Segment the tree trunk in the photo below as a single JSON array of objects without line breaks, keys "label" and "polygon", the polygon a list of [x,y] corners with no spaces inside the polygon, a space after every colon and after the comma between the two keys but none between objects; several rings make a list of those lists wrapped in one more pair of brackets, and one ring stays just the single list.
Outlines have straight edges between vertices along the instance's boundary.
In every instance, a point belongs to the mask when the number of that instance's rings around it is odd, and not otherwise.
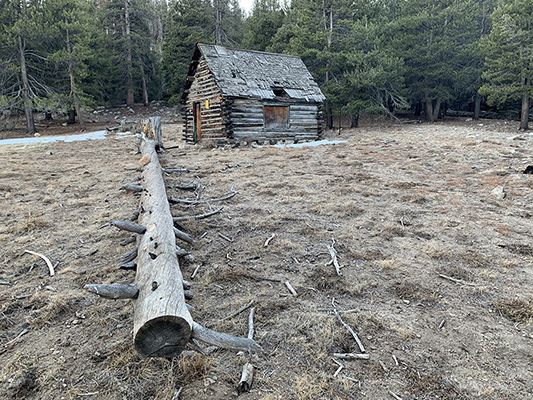
[{"label": "tree trunk", "polygon": [[22,93],[24,104],[27,128],[27,132],[30,134],[35,134],[36,131],[35,126],[32,107],[30,99],[30,90],[29,83],[27,75],[27,70],[25,56],[25,40],[19,36],[19,43],[20,71],[21,75],[22,87]]},{"label": "tree trunk", "polygon": [[69,108],[67,124],[74,124],[76,123],[75,116],[76,118],[76,113],[75,109],[71,108],[70,110]]},{"label": "tree trunk", "polygon": [[143,193],[141,199],[142,208],[146,211],[139,215],[139,223],[147,227],[147,232],[138,239],[137,273],[135,282],[139,288],[138,298],[135,302],[134,333],[134,346],[141,355],[149,357],[172,357],[181,353],[191,336],[193,321],[185,302],[181,271],[176,253],[176,240],[174,234],[174,227],[156,149],[157,142],[153,140],[143,140],[141,151],[144,157],[149,157],[150,162],[145,166],[142,178]]},{"label": "tree trunk", "polygon": [[148,106],[149,104],[149,100],[147,86],[147,81],[143,66],[141,64],[140,68],[141,72],[142,86],[142,94],[143,104],[144,106]]},{"label": "tree trunk", "polygon": [[333,114],[331,104],[328,102],[326,102],[325,109],[326,113],[325,114],[326,129],[332,129],[333,127]]},{"label": "tree trunk", "polygon": [[415,105],[414,111],[413,115],[416,117],[420,117],[420,116],[422,112],[422,106],[420,101],[418,101]]},{"label": "tree trunk", "polygon": [[432,119],[431,122],[433,122],[437,121],[439,116],[441,105],[441,99],[437,97],[433,111]]},{"label": "tree trunk", "polygon": [[[86,129],[85,123],[82,115],[79,101],[76,90],[74,74],[74,68],[73,64],[72,51],[70,43],[69,32],[67,28],[66,33],[66,42],[67,52],[69,57],[68,62],[68,70],[70,82],[70,95],[71,95],[74,107],[80,123],[80,127],[82,131],[85,131]],[[72,123],[75,123],[75,117],[74,120]]]},{"label": "tree trunk", "polygon": [[350,127],[352,128],[356,128],[358,127],[359,119],[359,114],[352,114],[351,119],[351,123]]},{"label": "tree trunk", "polygon": [[426,100],[425,103],[425,113],[426,121],[429,122],[433,122],[432,117],[433,119],[433,101],[431,100]]},{"label": "tree trunk", "polygon": [[129,13],[129,4],[128,0],[124,0],[125,23],[126,47],[126,102],[127,106],[132,107],[134,104],[133,78],[132,69],[132,47],[131,34],[131,27]]},{"label": "tree trunk", "polygon": [[481,95],[478,94],[480,93],[476,93],[475,97],[474,114],[473,120],[479,120],[480,116],[481,100]]},{"label": "tree trunk", "polygon": [[527,94],[523,94],[522,97],[521,116],[520,129],[523,130],[528,130],[529,112],[529,95]]}]

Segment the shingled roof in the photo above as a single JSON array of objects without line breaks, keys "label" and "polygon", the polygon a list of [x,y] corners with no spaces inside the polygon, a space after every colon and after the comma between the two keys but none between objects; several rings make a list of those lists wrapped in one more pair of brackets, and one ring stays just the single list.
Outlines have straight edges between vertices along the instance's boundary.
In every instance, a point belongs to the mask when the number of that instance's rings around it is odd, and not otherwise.
[{"label": "shingled roof", "polygon": [[[277,97],[273,90],[282,89],[287,97],[308,102],[323,102],[325,97],[302,61],[300,57],[281,54],[227,48],[216,45],[197,44],[197,48],[193,60],[199,58],[200,53],[205,57],[207,64],[224,96],[265,99],[273,99]],[[191,82],[187,81],[185,89],[190,87]]]}]

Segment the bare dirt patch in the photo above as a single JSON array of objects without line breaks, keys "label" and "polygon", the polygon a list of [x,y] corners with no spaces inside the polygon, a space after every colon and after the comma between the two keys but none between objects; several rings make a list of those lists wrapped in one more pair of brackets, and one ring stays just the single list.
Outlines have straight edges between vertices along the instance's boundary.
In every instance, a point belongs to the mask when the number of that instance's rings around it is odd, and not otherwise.
[{"label": "bare dirt patch", "polygon": [[[533,395],[532,318],[532,176],[521,173],[532,163],[533,136],[518,132],[514,123],[483,121],[482,125],[457,121],[431,125],[375,126],[331,135],[331,139],[345,139],[348,143],[304,148],[175,148],[160,156],[164,166],[188,168],[189,173],[173,173],[166,177],[169,186],[199,179],[201,187],[197,193],[169,188],[171,197],[210,200],[236,189],[240,194],[223,202],[171,206],[174,215],[200,214],[222,205],[224,211],[208,219],[183,222],[196,241],[192,251],[197,263],[181,266],[186,280],[200,264],[193,286],[193,319],[208,326],[254,299],[256,307],[256,338],[266,353],[252,358],[257,372],[252,391],[239,396],[244,399],[387,399],[392,392],[404,399],[528,399]],[[213,399],[232,398],[246,357],[220,350],[208,355],[184,355],[176,359],[141,359],[132,348],[132,302],[103,300],[82,292],[83,284],[132,281],[132,272],[116,269],[120,256],[132,247],[118,244],[129,235],[105,224],[112,218],[128,219],[139,204],[137,196],[118,190],[121,185],[138,179],[135,137],[97,141],[0,147],[0,185],[2,228],[0,232],[0,282],[0,397],[38,399],[171,399],[176,389],[183,386],[182,398]],[[356,343],[332,313],[332,299],[345,322],[358,333],[371,359],[340,362],[346,367],[334,378],[338,365],[331,359],[334,352],[358,352]],[[214,324],[215,329],[244,337],[247,332],[247,314]],[[25,249],[46,254],[56,264],[57,276],[50,277],[44,260],[24,253]],[[327,247],[334,238],[343,276],[336,275]],[[179,144],[178,125],[165,125],[167,145]],[[283,285],[288,280],[299,294],[294,298]]]}]

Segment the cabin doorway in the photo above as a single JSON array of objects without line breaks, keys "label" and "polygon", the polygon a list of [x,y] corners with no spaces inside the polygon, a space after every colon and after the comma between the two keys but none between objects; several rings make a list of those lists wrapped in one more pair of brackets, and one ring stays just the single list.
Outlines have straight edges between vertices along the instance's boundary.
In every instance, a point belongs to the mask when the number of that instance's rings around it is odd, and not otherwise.
[{"label": "cabin doorway", "polygon": [[201,103],[197,102],[193,104],[193,137],[195,142],[197,142],[201,140],[201,133],[202,135],[201,126],[201,111],[200,104]]}]

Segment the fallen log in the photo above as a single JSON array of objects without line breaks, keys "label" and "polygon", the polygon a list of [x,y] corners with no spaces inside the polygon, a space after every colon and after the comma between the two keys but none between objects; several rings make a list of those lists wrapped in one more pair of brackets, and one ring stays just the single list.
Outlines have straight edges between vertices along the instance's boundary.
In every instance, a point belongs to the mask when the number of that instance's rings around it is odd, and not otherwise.
[{"label": "fallen log", "polygon": [[134,346],[141,355],[148,357],[170,357],[178,355],[185,347],[191,336],[193,320],[186,306],[181,272],[176,252],[174,228],[156,148],[157,141],[143,139],[140,152],[150,160],[144,167],[142,178],[142,185],[145,189],[141,196],[141,204],[145,211],[139,215],[139,222],[147,228],[146,233],[138,238],[138,248],[136,282],[140,289],[138,298],[134,304]]},{"label": "fallen log", "polygon": [[149,139],[155,140],[157,144],[157,149],[162,149],[163,147],[161,129],[161,117],[157,116],[155,117],[151,117],[142,121],[142,125],[143,137]]},{"label": "fallen log", "polygon": [[[186,304],[185,299],[191,297],[193,293],[183,287],[188,285],[183,280],[177,255],[176,232],[167,197],[162,171],[156,151],[159,146],[157,142],[143,137],[141,147],[143,169],[141,182],[144,189],[140,198],[140,207],[139,224],[123,221],[112,221],[113,226],[122,227],[140,226],[137,239],[136,275],[134,288],[138,288],[137,297],[134,301],[134,324],[133,329],[134,347],[143,357],[175,357],[181,353],[189,341],[194,338],[222,348],[252,352],[262,349],[253,339],[235,337],[227,334],[215,332],[194,322],[189,312],[190,306]],[[103,295],[100,287],[95,293]]]}]

